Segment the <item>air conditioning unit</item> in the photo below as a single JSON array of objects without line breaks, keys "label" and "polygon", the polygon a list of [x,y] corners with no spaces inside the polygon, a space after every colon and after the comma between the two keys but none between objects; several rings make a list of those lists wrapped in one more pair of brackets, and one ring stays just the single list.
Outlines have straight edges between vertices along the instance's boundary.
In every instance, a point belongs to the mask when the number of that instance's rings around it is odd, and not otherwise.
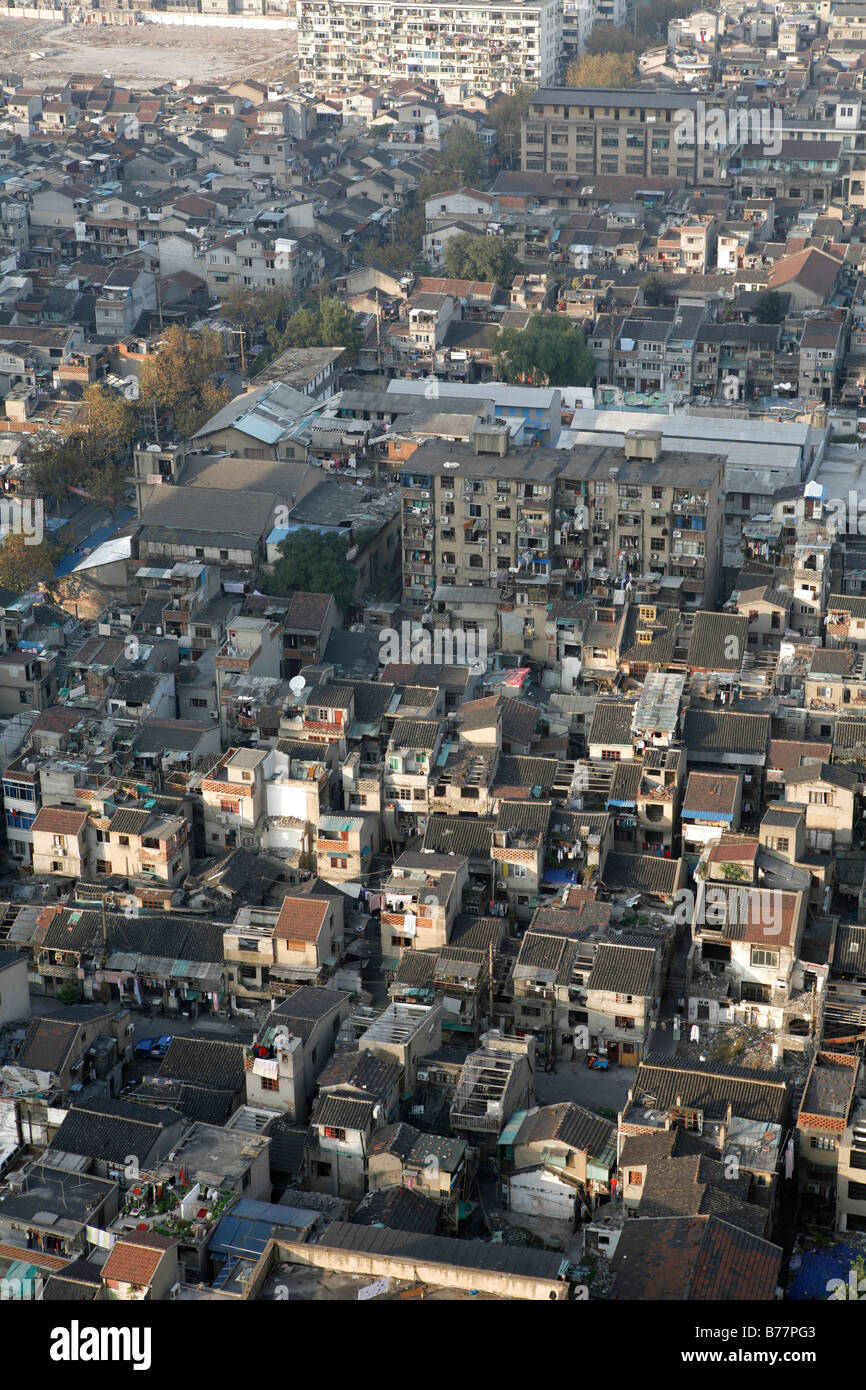
[{"label": "air conditioning unit", "polygon": [[653,500],[649,503],[652,510],[660,510],[662,505],[661,500]]},{"label": "air conditioning unit", "polygon": [[683,508],[683,504],[679,503],[673,503],[673,511],[677,513],[682,512]]},{"label": "air conditioning unit", "polygon": [[454,490],[445,490],[442,494],[445,499],[454,499]]},{"label": "air conditioning unit", "polygon": [[502,891],[507,890],[507,880],[501,879],[496,881],[496,886],[497,890]]}]

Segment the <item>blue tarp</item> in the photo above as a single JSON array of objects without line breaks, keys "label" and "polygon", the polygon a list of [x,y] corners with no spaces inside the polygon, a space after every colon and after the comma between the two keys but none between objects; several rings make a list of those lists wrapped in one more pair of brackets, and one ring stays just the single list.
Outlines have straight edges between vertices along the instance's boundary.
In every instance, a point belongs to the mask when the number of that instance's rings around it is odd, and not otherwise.
[{"label": "blue tarp", "polygon": [[120,510],[110,522],[95,531],[80,543],[79,547],[63,557],[56,566],[54,572],[55,578],[62,577],[70,573],[83,560],[85,550],[90,551],[95,549],[104,542],[112,537],[122,526],[136,515],[135,511],[127,507]]},{"label": "blue tarp", "polygon": [[563,868],[545,868],[542,881],[548,883],[575,883],[577,880],[577,871],[573,869],[564,869]]},{"label": "blue tarp", "polygon": [[856,1259],[864,1253],[861,1248],[840,1244],[827,1249],[802,1253],[800,1267],[794,1273],[786,1294],[787,1299],[795,1301],[823,1301],[828,1299],[828,1282],[838,1278],[847,1281],[849,1273]]}]

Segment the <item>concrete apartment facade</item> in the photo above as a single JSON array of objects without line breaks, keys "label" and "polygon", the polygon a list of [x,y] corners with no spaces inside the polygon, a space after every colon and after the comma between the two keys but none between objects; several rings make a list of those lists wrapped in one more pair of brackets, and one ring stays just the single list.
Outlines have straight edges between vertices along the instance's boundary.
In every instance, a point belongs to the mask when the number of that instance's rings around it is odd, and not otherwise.
[{"label": "concrete apartment facade", "polygon": [[464,82],[483,89],[511,91],[523,84],[549,83],[555,79],[562,24],[561,0],[503,0],[499,3],[465,3],[455,8],[446,0],[420,0],[416,3],[365,3],[361,0],[297,0],[299,81],[327,86],[406,79],[441,84]]},{"label": "concrete apartment facade", "polygon": [[[689,185],[717,186],[727,178],[727,148],[677,138],[678,112],[693,111],[697,117],[701,98],[688,92],[654,92],[623,89],[542,87],[534,93],[522,126],[522,166],[523,170],[572,175],[610,175],[681,178]],[[696,119],[695,128],[700,138],[700,124]]]}]

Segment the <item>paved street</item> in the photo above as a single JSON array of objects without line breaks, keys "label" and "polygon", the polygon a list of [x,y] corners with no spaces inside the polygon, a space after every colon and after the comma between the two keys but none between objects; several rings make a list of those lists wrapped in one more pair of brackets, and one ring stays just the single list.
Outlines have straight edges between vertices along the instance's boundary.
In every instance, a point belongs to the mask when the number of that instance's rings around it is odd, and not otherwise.
[{"label": "paved street", "polygon": [[561,1101],[571,1101],[591,1109],[602,1108],[617,1112],[624,1103],[635,1076],[635,1069],[614,1065],[607,1071],[589,1070],[582,1060],[575,1062],[557,1062],[555,1073],[538,1072],[536,1080],[537,1101],[543,1105]]}]

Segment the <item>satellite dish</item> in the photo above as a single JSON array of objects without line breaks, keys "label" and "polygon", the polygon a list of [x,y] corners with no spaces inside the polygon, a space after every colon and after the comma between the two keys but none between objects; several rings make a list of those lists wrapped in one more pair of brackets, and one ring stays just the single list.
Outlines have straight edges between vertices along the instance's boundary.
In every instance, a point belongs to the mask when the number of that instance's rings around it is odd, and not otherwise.
[{"label": "satellite dish", "polygon": [[301,676],[296,676],[289,681],[290,689],[295,696],[299,696],[306,686],[306,680]]}]

